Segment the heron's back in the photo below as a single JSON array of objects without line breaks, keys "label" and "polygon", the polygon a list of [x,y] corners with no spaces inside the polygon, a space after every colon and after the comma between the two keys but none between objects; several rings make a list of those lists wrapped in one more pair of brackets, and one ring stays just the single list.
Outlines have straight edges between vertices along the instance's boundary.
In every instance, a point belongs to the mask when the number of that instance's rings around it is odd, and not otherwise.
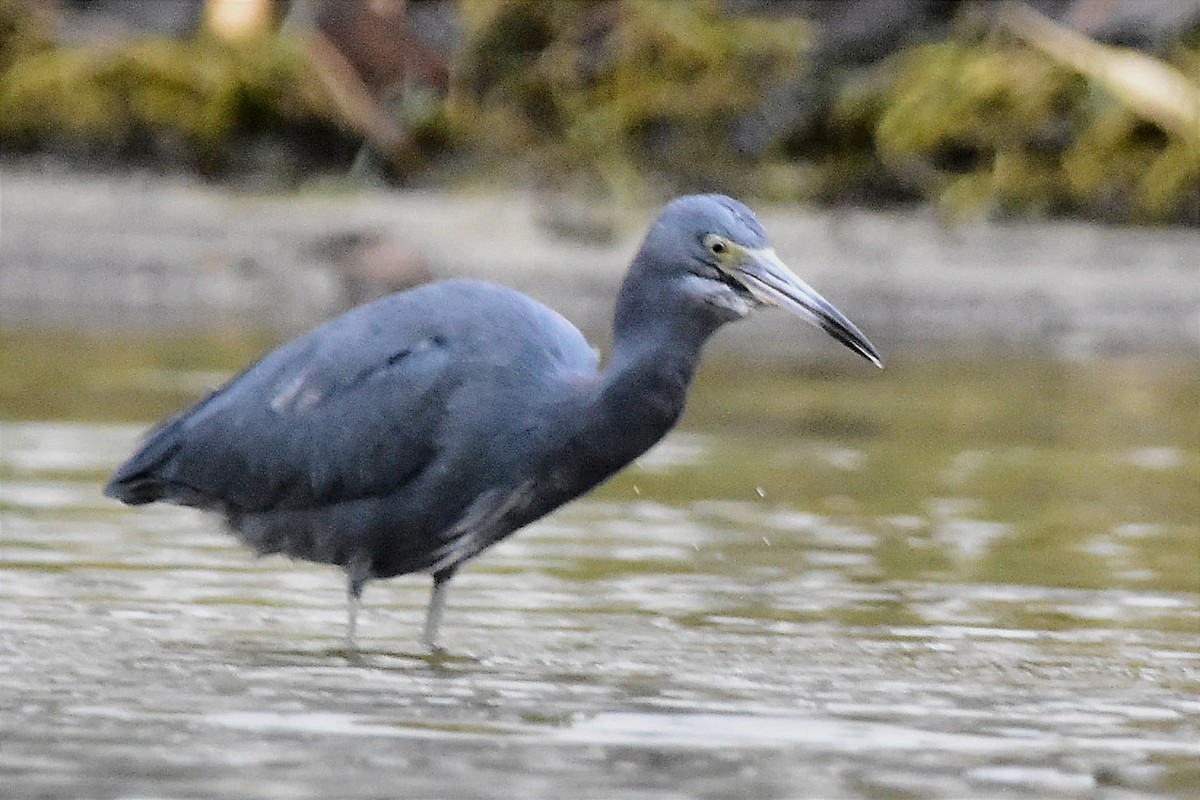
[{"label": "heron's back", "polygon": [[152,432],[142,448],[116,471],[105,493],[131,504],[164,501],[222,511],[241,538],[261,552],[283,552],[305,559],[345,564],[358,550],[391,551],[389,572],[425,568],[429,553],[469,510],[481,513],[479,497],[507,492],[520,483],[519,465],[535,456],[541,418],[563,387],[595,375],[597,358],[580,333],[557,313],[514,291],[482,282],[457,281],[435,284],[390,296],[353,310],[276,349],[213,394]]}]

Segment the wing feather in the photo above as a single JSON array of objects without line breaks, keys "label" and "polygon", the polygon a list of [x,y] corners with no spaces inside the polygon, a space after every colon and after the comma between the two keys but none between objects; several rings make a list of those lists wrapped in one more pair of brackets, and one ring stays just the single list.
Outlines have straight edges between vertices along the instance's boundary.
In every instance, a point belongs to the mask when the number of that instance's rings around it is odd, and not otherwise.
[{"label": "wing feather", "polygon": [[383,305],[352,317],[344,317],[278,349],[200,403],[154,430],[141,450],[117,471],[106,492],[130,503],[164,499],[189,505],[247,511],[318,506],[384,493],[412,479],[435,454],[446,392],[453,390],[450,349],[432,320],[418,319],[405,324],[386,324],[398,309]]},{"label": "wing feather", "polygon": [[391,296],[357,308],[276,349],[206,399],[154,430],[140,451],[117,470],[105,493],[134,505],[159,500],[220,510],[232,515],[315,508],[392,495],[414,482],[432,465],[454,472],[421,484],[434,493],[462,490],[481,491],[492,477],[471,454],[512,447],[513,442],[494,440],[513,433],[497,421],[529,418],[528,409],[563,375],[595,374],[596,356],[578,331],[557,314],[526,297],[494,285],[463,281],[442,283]]}]

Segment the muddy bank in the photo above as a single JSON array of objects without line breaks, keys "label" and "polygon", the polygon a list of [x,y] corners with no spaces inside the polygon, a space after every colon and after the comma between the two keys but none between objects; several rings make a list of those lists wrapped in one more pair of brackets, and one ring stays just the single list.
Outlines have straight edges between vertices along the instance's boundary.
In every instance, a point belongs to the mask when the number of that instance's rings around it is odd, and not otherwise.
[{"label": "muddy bank", "polygon": [[[7,326],[178,328],[267,327],[285,335],[325,319],[361,297],[425,278],[473,277],[495,280],[520,289],[557,308],[603,346],[617,286],[653,208],[622,213],[614,237],[583,242],[553,236],[538,222],[552,210],[545,199],[528,193],[368,192],[278,196],[235,192],[174,178],[39,171],[10,165],[0,169],[0,324]],[[997,346],[1032,348],[1066,356],[1115,353],[1200,355],[1200,230],[1115,228],[1078,223],[943,226],[929,213],[887,213],[774,207],[759,210],[784,259],[863,327],[885,352]],[[830,351],[834,349],[781,314],[766,314],[720,334],[712,349],[755,357]]]}]

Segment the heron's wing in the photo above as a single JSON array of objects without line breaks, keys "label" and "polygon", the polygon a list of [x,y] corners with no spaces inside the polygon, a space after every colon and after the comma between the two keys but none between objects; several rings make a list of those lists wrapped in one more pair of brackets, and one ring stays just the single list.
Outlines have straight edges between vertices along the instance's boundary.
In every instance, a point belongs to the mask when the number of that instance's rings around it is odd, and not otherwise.
[{"label": "heron's wing", "polygon": [[343,317],[276,350],[202,402],[153,431],[142,449],[116,472],[107,492],[129,503],[162,499],[187,504],[250,511],[325,505],[393,491],[418,474],[436,453],[438,432],[448,396],[456,384],[455,371],[470,367],[451,358],[450,343],[426,320],[385,326],[378,312]]}]

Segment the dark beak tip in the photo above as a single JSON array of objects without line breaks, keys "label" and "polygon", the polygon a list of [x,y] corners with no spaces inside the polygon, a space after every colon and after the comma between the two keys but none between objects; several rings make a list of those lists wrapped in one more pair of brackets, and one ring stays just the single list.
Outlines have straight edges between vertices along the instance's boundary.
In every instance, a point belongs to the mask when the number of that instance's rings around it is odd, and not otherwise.
[{"label": "dark beak tip", "polygon": [[842,318],[832,320],[833,324],[826,324],[822,325],[825,332],[841,344],[872,363],[880,369],[884,369],[884,359],[870,341],[855,327],[847,320]]},{"label": "dark beak tip", "polygon": [[884,369],[885,363],[883,357],[876,351],[863,349],[858,351],[859,355],[869,361],[875,366],[880,369]]}]

